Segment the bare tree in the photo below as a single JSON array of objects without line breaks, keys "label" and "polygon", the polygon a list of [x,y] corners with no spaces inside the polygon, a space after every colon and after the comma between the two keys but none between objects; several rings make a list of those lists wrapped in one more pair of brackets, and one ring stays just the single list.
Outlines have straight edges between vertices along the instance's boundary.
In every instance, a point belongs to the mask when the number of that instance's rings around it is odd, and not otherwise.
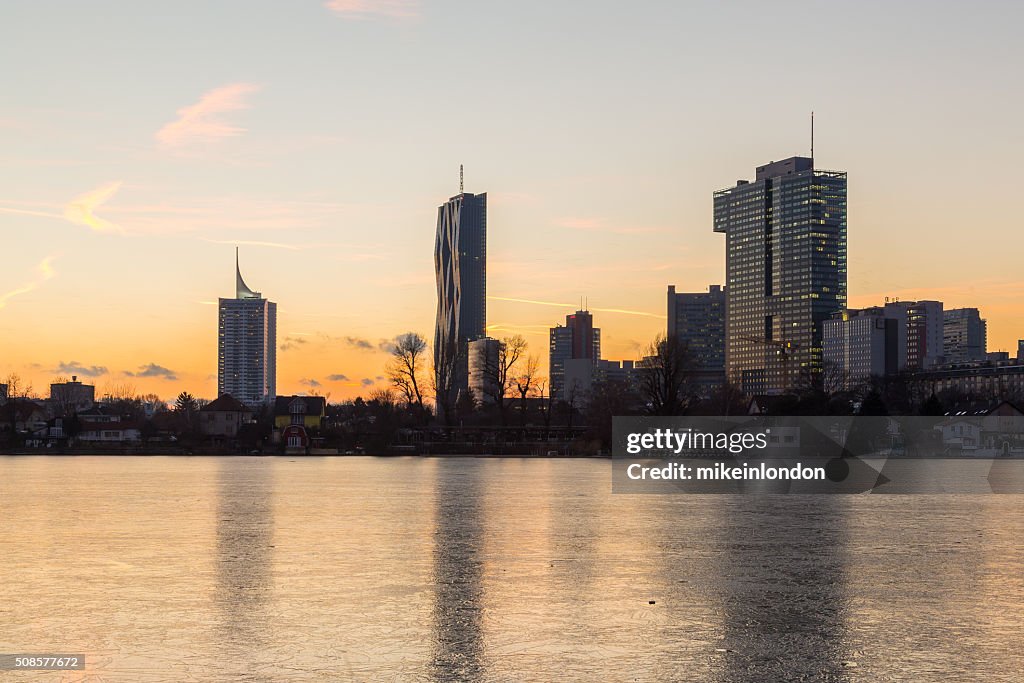
[{"label": "bare tree", "polygon": [[517,370],[515,380],[515,385],[520,397],[520,418],[521,426],[525,427],[527,408],[527,399],[532,390],[536,390],[536,384],[540,379],[537,374],[539,365],[539,362],[536,356],[531,355],[522,363],[517,365]]},{"label": "bare tree", "polygon": [[458,388],[459,370],[462,365],[466,352],[466,345],[460,343],[456,340],[441,341],[441,348],[437,349],[431,375],[436,409],[448,429],[454,426],[456,403],[458,399]]},{"label": "bare tree", "polygon": [[10,431],[13,439],[17,432],[17,424],[18,406],[19,402],[31,398],[33,394],[33,389],[31,383],[24,381],[17,373],[10,373],[3,383],[7,385],[6,405]]},{"label": "bare tree", "polygon": [[501,425],[505,426],[509,396],[513,390],[515,382],[515,367],[527,349],[527,340],[521,335],[513,335],[502,339],[499,347],[496,382],[489,387],[492,393],[489,397],[498,408]]},{"label": "bare tree", "polygon": [[391,356],[386,369],[387,376],[394,387],[404,396],[407,406],[416,406],[420,413],[424,413],[424,405],[421,387],[422,380],[421,373],[426,361],[424,357],[428,347],[425,338],[411,331],[396,337],[390,347]]},{"label": "bare tree", "polygon": [[646,349],[645,357],[640,363],[640,392],[646,404],[649,413],[655,415],[681,415],[689,408],[692,398],[689,386],[691,375],[692,359],[686,344],[674,336],[659,335]]}]

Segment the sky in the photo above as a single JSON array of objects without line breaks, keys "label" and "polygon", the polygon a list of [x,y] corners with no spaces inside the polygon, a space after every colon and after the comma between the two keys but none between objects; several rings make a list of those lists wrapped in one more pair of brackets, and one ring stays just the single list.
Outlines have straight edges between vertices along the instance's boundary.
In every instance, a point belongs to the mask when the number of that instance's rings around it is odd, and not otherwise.
[{"label": "sky", "polygon": [[212,399],[216,393],[216,298],[233,296],[235,245],[247,283],[278,304],[278,394],[318,392],[339,401],[384,385],[381,342],[410,330],[431,338],[436,307],[433,259],[437,206],[458,192],[459,164],[465,164],[465,191],[489,193],[488,322],[492,337],[521,332],[546,366],[547,330],[586,300],[602,332],[604,358],[632,359],[665,327],[666,287],[698,292],[724,279],[724,238],[711,230],[712,192],[749,178],[761,163],[809,152],[809,113],[815,110],[815,165],[849,172],[849,290],[851,306],[881,304],[886,296],[979,307],[989,323],[989,350],[1014,350],[1024,331],[1021,214],[1013,200],[1024,155],[1021,26],[1024,4],[1013,2],[541,2],[489,3],[448,0],[305,0],[148,3],[8,0],[0,14],[0,377],[16,372],[44,395],[52,378],[75,374],[104,391],[125,386],[171,398],[183,390]]}]

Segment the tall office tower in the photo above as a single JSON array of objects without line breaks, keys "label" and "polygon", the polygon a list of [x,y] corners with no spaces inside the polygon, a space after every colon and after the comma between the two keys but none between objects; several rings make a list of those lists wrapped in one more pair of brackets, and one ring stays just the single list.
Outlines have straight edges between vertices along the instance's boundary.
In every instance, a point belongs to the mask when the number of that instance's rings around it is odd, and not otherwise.
[{"label": "tall office tower", "polygon": [[987,321],[981,318],[978,308],[962,308],[949,310],[944,312],[944,354],[946,363],[958,363],[977,360],[985,360],[987,351]]},{"label": "tall office tower", "polygon": [[940,363],[943,356],[943,330],[944,326],[943,301],[897,301],[887,302],[884,306],[885,316],[900,320],[899,370],[920,370],[932,367]]},{"label": "tall office tower", "polygon": [[822,328],[824,321],[847,305],[847,173],[814,169],[811,158],[795,157],[757,167],[755,181],[739,180],[735,187],[714,192],[714,232],[726,233],[726,370],[728,379],[747,394],[782,394],[800,383],[820,378],[822,369]]},{"label": "tall office tower", "polygon": [[486,193],[477,195],[461,192],[439,207],[438,212],[434,257],[438,299],[434,345],[434,358],[438,391],[446,391],[451,405],[468,389],[468,342],[485,335],[486,323],[486,266],[487,200]]},{"label": "tall office tower", "polygon": [[711,285],[708,292],[692,293],[676,293],[674,285],[668,285],[668,316],[667,336],[674,337],[686,346],[694,362],[694,378],[704,394],[710,394],[713,389],[724,384],[725,376],[725,344],[726,290],[718,285]]},{"label": "tall office tower", "polygon": [[581,310],[566,316],[565,326],[558,325],[550,329],[549,346],[549,368],[551,395],[561,399],[565,386],[565,361],[573,359],[589,359],[596,368],[601,358],[600,329],[593,326],[593,317],[589,311]]},{"label": "tall office tower", "polygon": [[887,316],[884,307],[873,307],[865,309],[845,310],[837,313],[823,323],[823,339],[822,344],[824,365],[823,376],[825,387],[830,390],[851,388],[871,378],[895,374],[899,366],[900,352],[900,319]]},{"label": "tall office tower", "polygon": [[1018,341],[1017,354],[1016,358],[1019,364],[1024,364],[1024,339]]},{"label": "tall office tower", "polygon": [[468,347],[468,383],[477,405],[496,403],[503,394],[504,389],[500,382],[500,370],[502,342],[490,337],[483,337],[469,342]]},{"label": "tall office tower", "polygon": [[227,394],[253,408],[273,401],[276,397],[276,319],[277,305],[248,287],[241,276],[236,249],[236,298],[219,298],[218,373],[218,395]]}]

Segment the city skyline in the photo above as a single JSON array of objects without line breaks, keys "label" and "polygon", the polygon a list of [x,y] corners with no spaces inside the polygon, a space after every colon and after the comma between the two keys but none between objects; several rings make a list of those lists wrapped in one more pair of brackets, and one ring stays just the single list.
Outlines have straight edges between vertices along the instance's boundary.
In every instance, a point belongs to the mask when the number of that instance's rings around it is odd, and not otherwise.
[{"label": "city skyline", "polygon": [[[699,292],[724,281],[724,246],[711,232],[711,191],[728,186],[751,165],[808,152],[808,111],[818,111],[818,165],[850,172],[849,306],[879,306],[885,297],[944,301],[947,308],[977,307],[988,322],[989,350],[1014,350],[1024,328],[1021,277],[1011,248],[1020,231],[1009,203],[1023,143],[1013,134],[1022,103],[1007,87],[1021,49],[1009,31],[1021,7],[993,2],[981,9],[942,4],[890,7],[882,27],[846,9],[747,8],[749,23],[765,25],[764,35],[739,27],[721,43],[729,8],[648,3],[660,25],[627,8],[523,5],[501,28],[452,6],[408,2],[409,12],[345,10],[346,4],[310,2],[289,7],[225,5],[224,13],[191,29],[203,11],[188,8],[157,23],[129,4],[107,3],[108,13],[72,5],[54,17],[30,2],[12,8],[2,50],[20,69],[7,77],[0,128],[0,229],[8,256],[0,281],[0,373],[16,372],[42,391],[55,376],[74,374],[102,388],[127,382],[169,398],[182,389],[211,398],[216,392],[216,299],[230,291],[222,267],[236,244],[246,249],[246,274],[279,302],[278,393],[327,392],[342,400],[381,384],[385,340],[411,329],[430,337],[436,305],[431,249],[436,205],[457,190],[456,166],[466,162],[467,186],[489,191],[488,335],[525,334],[544,364],[548,330],[588,296],[607,359],[632,359],[665,325],[664,286]],[[816,88],[777,95],[768,81],[732,94],[719,80],[747,73],[747,60],[770,47],[781,70]],[[446,105],[447,93],[423,88],[455,65],[483,96]],[[785,38],[806,35],[810,15],[849,27],[841,39],[811,36],[799,49],[784,46]],[[488,45],[471,60],[452,49],[451,11],[473,26],[456,45]],[[610,94],[639,91],[648,105],[636,109]],[[270,29],[290,56],[263,54]],[[966,45],[956,56],[931,46],[937,37]],[[536,47],[522,64],[509,65],[524,38]],[[806,51],[828,50],[827,65],[807,64]],[[172,36],[193,33],[193,49],[183,51]],[[398,57],[400,45],[421,56],[421,64]],[[771,106],[751,112],[751,97],[768,97]],[[76,64],[85,40],[96,59]],[[368,61],[376,72],[334,68]],[[118,68],[130,53],[139,75]],[[223,60],[225,40],[242,59]],[[528,87],[532,109],[519,103]],[[964,256],[967,236],[979,241]],[[50,23],[47,34],[26,27]]]}]

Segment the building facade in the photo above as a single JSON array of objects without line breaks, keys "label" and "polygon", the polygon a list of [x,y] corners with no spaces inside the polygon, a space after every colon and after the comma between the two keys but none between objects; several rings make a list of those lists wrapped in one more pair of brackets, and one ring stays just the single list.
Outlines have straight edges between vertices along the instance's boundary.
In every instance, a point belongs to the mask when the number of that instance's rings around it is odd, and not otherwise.
[{"label": "building facade", "polygon": [[73,375],[71,381],[50,384],[50,401],[54,415],[59,416],[70,416],[91,409],[95,402],[95,386],[84,384],[77,380],[77,376]]},{"label": "building facade", "polygon": [[218,368],[218,396],[228,394],[250,407],[254,408],[273,401],[276,396],[276,304],[262,297],[261,293],[253,291],[245,284],[240,273],[236,251],[236,298],[219,298]]},{"label": "building facade", "polygon": [[899,370],[915,371],[930,368],[943,362],[944,353],[943,342],[944,326],[943,301],[910,301],[886,300],[884,306],[885,316],[898,320],[899,338]]},{"label": "building facade", "polygon": [[795,157],[758,167],[754,181],[739,180],[735,186],[714,193],[714,231],[726,235],[726,374],[746,394],[778,394],[791,390],[797,382],[815,378],[822,372],[822,330],[824,322],[847,305],[847,173],[815,169],[811,158]]},{"label": "building facade", "polygon": [[871,378],[895,374],[899,366],[900,320],[888,317],[882,307],[873,308],[848,310],[837,313],[823,324],[823,373],[824,385],[827,390],[849,389]]},{"label": "building facade", "polygon": [[725,361],[726,289],[719,285],[711,285],[708,292],[690,293],[676,293],[674,285],[668,285],[667,336],[674,337],[686,346],[693,360],[693,378],[702,395],[710,394],[715,388],[723,385],[725,381]]},{"label": "building facade", "polygon": [[593,315],[584,309],[566,316],[565,326],[559,325],[549,330],[549,380],[552,397],[562,399],[566,389],[565,378],[565,362],[574,359],[583,359],[589,361],[592,366],[597,366],[601,357],[600,329],[593,326]]},{"label": "building facade", "polygon": [[487,232],[487,193],[477,195],[463,192],[453,197],[438,208],[434,257],[437,292],[437,309],[434,339],[434,361],[438,391],[448,391],[451,406],[468,388],[468,345],[470,341],[484,336],[486,328],[486,254]]},{"label": "building facade", "polygon": [[946,364],[984,360],[987,352],[987,321],[981,318],[979,310],[975,308],[950,309],[944,312],[944,354]]},{"label": "building facade", "polygon": [[502,342],[488,336],[468,342],[468,378],[469,388],[472,392],[475,402],[479,405],[496,403],[503,394],[503,388],[500,382],[500,369]]}]

